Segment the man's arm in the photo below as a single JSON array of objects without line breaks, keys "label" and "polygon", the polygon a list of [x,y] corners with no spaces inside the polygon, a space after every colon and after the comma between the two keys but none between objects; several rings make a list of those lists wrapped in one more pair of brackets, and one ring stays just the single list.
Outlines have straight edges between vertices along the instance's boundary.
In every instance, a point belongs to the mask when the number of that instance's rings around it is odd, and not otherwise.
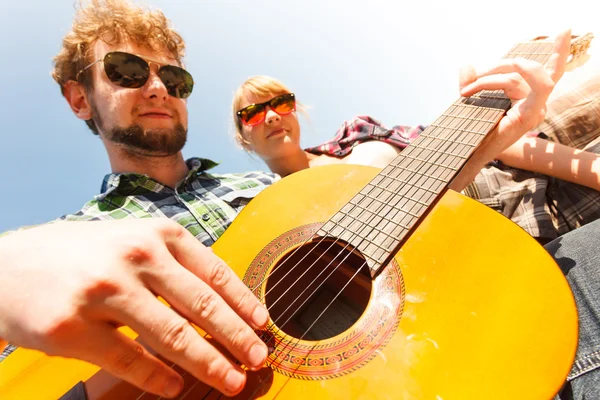
[{"label": "man's arm", "polygon": [[[226,357],[197,333],[188,321],[193,322],[209,333],[249,369],[259,369],[267,358],[267,347],[252,330],[266,326],[268,319],[267,310],[233,272],[208,248],[199,243],[191,234],[178,224],[167,219],[144,219],[101,222],[61,222],[15,232],[0,239],[0,263],[2,275],[10,278],[10,283],[0,291],[0,337],[17,345],[41,350],[49,354],[82,359],[93,363],[147,391],[172,398],[182,389],[183,381],[179,375],[137,343],[119,332],[116,327],[126,325],[135,330],[153,349],[190,372],[199,379],[228,395],[236,394],[242,389],[246,378],[242,367]],[[156,295],[163,297],[174,309],[167,307],[157,299]]]}]

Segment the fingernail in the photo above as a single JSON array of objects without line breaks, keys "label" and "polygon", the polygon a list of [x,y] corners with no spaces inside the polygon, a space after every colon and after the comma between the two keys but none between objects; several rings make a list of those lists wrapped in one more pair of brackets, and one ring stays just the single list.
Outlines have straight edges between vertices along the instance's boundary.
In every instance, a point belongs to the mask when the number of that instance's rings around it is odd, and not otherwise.
[{"label": "fingernail", "polygon": [[256,307],[252,315],[252,320],[255,325],[256,328],[259,328],[265,326],[268,321],[269,316],[268,312],[264,306],[261,305]]},{"label": "fingernail", "polygon": [[226,390],[232,393],[237,393],[241,387],[244,383],[244,374],[236,370],[232,369],[227,374],[224,382],[224,386]]},{"label": "fingernail", "polygon": [[248,365],[249,368],[258,368],[262,367],[267,356],[267,347],[263,344],[255,344],[251,349],[249,353],[249,361],[251,365]]},{"label": "fingernail", "polygon": [[164,392],[166,396],[171,398],[176,396],[179,394],[183,387],[183,383],[182,383],[181,379],[175,378],[169,378],[166,383],[164,390]]}]

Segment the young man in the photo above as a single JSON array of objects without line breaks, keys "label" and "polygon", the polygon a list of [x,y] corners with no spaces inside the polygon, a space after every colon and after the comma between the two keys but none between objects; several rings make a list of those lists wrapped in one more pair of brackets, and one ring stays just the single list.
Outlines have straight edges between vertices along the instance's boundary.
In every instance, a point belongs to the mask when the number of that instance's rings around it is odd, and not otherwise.
[{"label": "young man", "polygon": [[[3,274],[18,277],[2,289],[0,299],[0,336],[16,344],[40,349],[51,354],[80,358],[94,363],[150,392],[172,397],[182,389],[182,378],[145,350],[119,334],[115,327],[124,324],[133,328],[154,349],[227,395],[239,393],[246,380],[242,369],[199,336],[181,315],[208,331],[248,368],[260,368],[267,355],[266,347],[250,329],[266,326],[269,314],[225,264],[204,247],[214,242],[249,199],[277,178],[272,175],[255,173],[243,175],[210,175],[205,172],[213,163],[199,159],[183,160],[181,152],[187,134],[187,112],[185,99],[193,90],[192,77],[182,69],[183,39],[171,29],[163,13],[140,9],[122,0],[94,0],[77,12],[72,31],[66,35],[53,74],[71,108],[104,142],[113,172],[105,178],[101,194],[65,220],[109,220],[127,218],[164,217],[156,220],[85,223],[60,223],[18,232],[0,239]],[[486,163],[543,119],[546,100],[564,69],[569,41],[567,32],[557,40],[558,47],[546,70],[540,64],[518,60],[506,61],[484,73],[464,75],[462,95],[468,96],[484,89],[502,89],[514,99],[514,105],[453,184],[453,189],[462,189]],[[50,279],[61,284],[50,308],[47,303],[50,295],[44,284]],[[163,296],[179,313],[164,306],[153,295]]]}]

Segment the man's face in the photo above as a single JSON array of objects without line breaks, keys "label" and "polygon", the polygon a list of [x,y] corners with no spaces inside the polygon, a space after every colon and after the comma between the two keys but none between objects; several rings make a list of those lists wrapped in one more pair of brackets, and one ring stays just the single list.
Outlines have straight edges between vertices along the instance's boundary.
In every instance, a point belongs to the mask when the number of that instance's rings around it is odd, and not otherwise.
[{"label": "man's face", "polygon": [[[150,61],[150,76],[144,86],[134,89],[121,87],[111,82],[104,71],[104,64],[100,62],[93,66],[93,87],[89,97],[93,113],[92,117],[98,128],[103,139],[123,147],[129,153],[147,156],[168,156],[178,153],[186,143],[188,120],[186,101],[169,95],[166,88],[157,74],[159,66]],[[99,40],[93,47],[93,61],[103,58],[110,51],[120,51],[130,53],[165,64],[177,65],[176,61],[164,53],[157,52],[130,42],[126,42],[118,45],[109,45]]]}]

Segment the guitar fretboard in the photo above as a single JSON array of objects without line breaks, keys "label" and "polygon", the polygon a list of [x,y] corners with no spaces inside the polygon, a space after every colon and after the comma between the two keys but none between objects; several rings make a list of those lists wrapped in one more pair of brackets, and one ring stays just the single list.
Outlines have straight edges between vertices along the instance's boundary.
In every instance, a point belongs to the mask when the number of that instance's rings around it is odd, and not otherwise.
[{"label": "guitar fretboard", "polygon": [[[316,235],[333,237],[343,240],[359,250],[367,260],[372,276],[376,275],[380,268],[387,264],[418,223],[441,196],[487,134],[492,131],[511,105],[510,100],[500,91],[483,91],[469,98],[461,97],[438,118],[422,132],[420,136],[404,150],[348,203],[320,228]],[[530,42],[518,44],[504,58],[525,58],[545,64],[551,56],[554,44],[546,42]]]}]

